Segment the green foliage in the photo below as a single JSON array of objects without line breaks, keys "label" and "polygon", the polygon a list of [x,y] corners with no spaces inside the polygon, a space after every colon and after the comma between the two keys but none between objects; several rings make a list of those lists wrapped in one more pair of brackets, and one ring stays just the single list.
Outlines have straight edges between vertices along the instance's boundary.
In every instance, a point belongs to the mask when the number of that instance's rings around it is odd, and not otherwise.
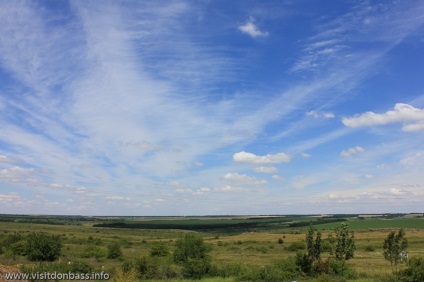
[{"label": "green foliage", "polygon": [[303,241],[297,241],[299,242],[294,242],[289,245],[285,247],[285,250],[293,252],[301,251],[306,249],[306,243]]},{"label": "green foliage", "polygon": [[210,271],[211,263],[210,257],[206,254],[211,250],[204,242],[203,239],[200,235],[193,233],[187,233],[184,237],[177,240],[176,243],[176,248],[174,252],[174,261],[183,265],[184,267],[184,276],[190,278],[199,279]]},{"label": "green foliage", "polygon": [[[321,232],[314,229],[312,225],[311,224],[306,235],[307,255],[310,259],[311,261],[315,261],[320,259],[322,250],[322,246],[321,239],[322,235]],[[315,234],[316,231],[316,236]]]},{"label": "green foliage", "polygon": [[[64,262],[51,262],[53,263],[41,262],[36,264],[26,265],[20,266],[20,270],[25,273],[69,273],[67,272],[76,273],[81,273],[79,274],[89,273],[94,270],[92,266],[88,263],[83,261],[74,261],[70,263]],[[39,280],[34,279],[30,279],[31,282],[46,281],[45,279]]]},{"label": "green foliage", "polygon": [[409,259],[407,263],[408,267],[405,269],[401,271],[396,275],[396,279],[397,281],[406,282],[420,282],[424,281],[424,258],[422,257],[411,257],[413,258]]},{"label": "green foliage", "polygon": [[191,259],[204,259],[207,257],[207,253],[210,249],[204,242],[202,237],[200,235],[193,233],[187,233],[184,237],[177,240],[176,243],[176,248],[174,252],[174,261],[177,263],[184,263]]},{"label": "green foliage", "polygon": [[285,241],[281,238],[278,239],[278,244],[283,244],[284,242]]},{"label": "green foliage", "polygon": [[10,245],[10,249],[14,255],[25,256],[27,255],[27,244],[26,240],[20,240]]},{"label": "green foliage", "polygon": [[27,258],[31,261],[54,261],[60,256],[62,247],[62,243],[61,236],[55,235],[51,235],[43,233],[31,233],[27,236],[26,245],[26,250]]},{"label": "green foliage", "polygon": [[341,276],[344,277],[345,261],[351,259],[354,255],[355,248],[354,233],[349,231],[347,223],[342,223],[332,230],[332,231],[329,235],[330,242],[333,246],[332,250],[332,254],[334,254],[336,259],[341,262]]},{"label": "green foliage", "polygon": [[120,244],[116,242],[113,242],[107,246],[108,252],[107,258],[110,259],[116,259],[121,258],[123,254],[122,249]]},{"label": "green foliage", "polygon": [[206,274],[210,271],[211,265],[210,257],[205,257],[207,258],[190,258],[184,263],[184,267],[183,271],[184,277],[192,279],[200,279]]},{"label": "green foliage", "polygon": [[296,280],[304,276],[303,275],[301,270],[296,263],[296,259],[293,257],[289,257],[289,258],[277,261],[264,267],[250,269],[250,271],[246,271],[239,276],[238,275],[237,281],[263,281],[270,282],[291,281]]},{"label": "green foliage", "polygon": [[91,257],[96,258],[97,261],[99,261],[102,259],[107,257],[108,253],[108,249],[104,248],[106,247],[94,246],[88,246],[84,251],[82,255],[83,258],[89,258]]},{"label": "green foliage", "polygon": [[384,253],[384,258],[390,262],[393,271],[393,265],[395,265],[396,269],[396,273],[398,265],[401,261],[401,252],[405,251],[407,247],[408,243],[406,237],[405,239],[406,232],[402,229],[400,229],[397,234],[393,231],[390,232],[385,240],[383,245]]},{"label": "green foliage", "polygon": [[341,276],[345,279],[357,279],[358,277],[358,273],[353,269],[346,267],[346,266],[343,261],[335,259],[329,259],[328,262],[328,274],[334,275]]},{"label": "green foliage", "polygon": [[369,245],[368,244],[365,248],[365,251],[370,252],[372,252],[376,250],[375,246]]},{"label": "green foliage", "polygon": [[167,246],[162,242],[160,242],[155,244],[154,244],[152,248],[150,250],[150,255],[153,256],[166,256],[169,254],[169,250]]}]

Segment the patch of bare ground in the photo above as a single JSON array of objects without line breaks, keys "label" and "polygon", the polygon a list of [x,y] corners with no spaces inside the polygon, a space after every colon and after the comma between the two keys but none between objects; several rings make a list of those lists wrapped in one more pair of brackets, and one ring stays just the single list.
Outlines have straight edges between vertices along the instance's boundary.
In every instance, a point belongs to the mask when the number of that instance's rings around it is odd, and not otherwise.
[{"label": "patch of bare ground", "polygon": [[6,279],[6,275],[9,274],[18,273],[22,272],[18,269],[10,266],[0,265],[0,282],[19,282],[17,281],[24,282],[28,280],[12,280]]}]

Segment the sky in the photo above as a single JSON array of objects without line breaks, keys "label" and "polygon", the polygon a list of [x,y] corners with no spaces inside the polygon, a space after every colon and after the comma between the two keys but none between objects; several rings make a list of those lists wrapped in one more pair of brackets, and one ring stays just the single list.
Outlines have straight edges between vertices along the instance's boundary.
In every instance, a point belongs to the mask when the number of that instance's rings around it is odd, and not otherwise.
[{"label": "sky", "polygon": [[285,214],[382,213],[423,212],[424,191],[424,1],[319,1],[307,0],[251,1],[77,1],[0,1],[0,214],[110,215],[159,216]]}]

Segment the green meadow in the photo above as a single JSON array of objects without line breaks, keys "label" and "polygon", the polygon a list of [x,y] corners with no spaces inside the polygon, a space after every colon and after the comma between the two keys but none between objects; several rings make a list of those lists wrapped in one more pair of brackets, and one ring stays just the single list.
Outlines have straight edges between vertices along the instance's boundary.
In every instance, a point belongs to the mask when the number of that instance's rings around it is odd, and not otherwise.
[{"label": "green meadow", "polygon": [[[175,262],[174,255],[177,248],[177,242],[187,234],[196,234],[202,238],[207,250],[208,270],[204,275],[195,278],[207,282],[252,281],[261,275],[260,281],[272,281],[272,275],[286,275],[283,270],[293,267],[296,256],[306,252],[305,236],[310,224],[322,233],[323,251],[320,259],[324,262],[332,257],[328,249],[329,245],[328,235],[333,228],[342,223],[347,223],[350,230],[354,231],[356,249],[354,257],[346,262],[350,275],[344,279],[355,281],[390,281],[393,273],[390,263],[384,259],[383,242],[390,232],[404,227],[408,241],[408,256],[424,258],[424,218],[420,215],[396,215],[391,217],[383,216],[366,217],[356,216],[301,216],[239,217],[161,218],[116,218],[100,217],[81,218],[57,217],[5,216],[0,218],[0,244],[1,248],[0,261],[1,265],[14,266],[24,272],[39,271],[64,271],[74,266],[74,271],[108,272],[112,281],[188,281],[185,266]],[[56,236],[62,243],[61,253],[55,261],[42,263],[29,260],[24,251],[19,252],[19,246],[24,244],[28,234],[40,232]],[[299,281],[339,281],[340,277],[336,272],[313,276],[293,275]],[[116,257],[109,257],[110,247],[114,243],[122,252]],[[408,265],[401,263],[398,269],[405,269]]]}]

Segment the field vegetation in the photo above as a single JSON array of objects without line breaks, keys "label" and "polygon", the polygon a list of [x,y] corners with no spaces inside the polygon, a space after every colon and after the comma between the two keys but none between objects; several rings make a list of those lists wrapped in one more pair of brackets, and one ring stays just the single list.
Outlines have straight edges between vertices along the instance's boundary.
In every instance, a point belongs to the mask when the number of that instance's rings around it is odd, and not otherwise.
[{"label": "field vegetation", "polygon": [[[154,218],[134,218],[43,216],[27,216],[0,216],[0,264],[17,267],[24,272],[72,272],[83,273],[103,271],[109,273],[112,281],[190,281],[197,279],[210,282],[251,281],[339,281],[343,279],[355,281],[421,281],[424,267],[424,218],[420,214],[403,215],[360,215],[243,217]],[[385,242],[393,232],[398,233],[401,227],[407,242],[408,260],[396,260],[397,271],[392,271],[391,262],[385,259]],[[348,241],[352,238],[354,245],[349,249],[337,251],[337,238]],[[342,226],[346,227],[344,235]]]}]

